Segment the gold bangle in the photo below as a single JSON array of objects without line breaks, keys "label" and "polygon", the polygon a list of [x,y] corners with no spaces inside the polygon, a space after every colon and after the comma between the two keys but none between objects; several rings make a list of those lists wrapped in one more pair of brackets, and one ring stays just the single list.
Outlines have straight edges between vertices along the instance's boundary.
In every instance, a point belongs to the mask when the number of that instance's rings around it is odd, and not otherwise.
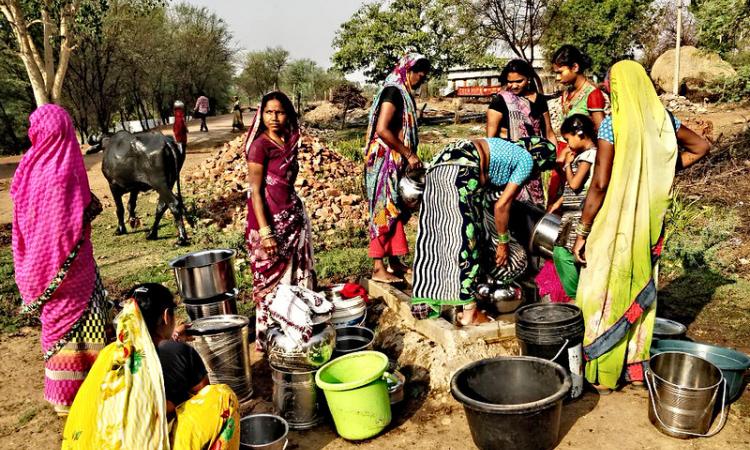
[{"label": "gold bangle", "polygon": [[265,239],[265,238],[270,237],[274,234],[270,226],[266,226],[259,229],[259,233],[261,237]]}]

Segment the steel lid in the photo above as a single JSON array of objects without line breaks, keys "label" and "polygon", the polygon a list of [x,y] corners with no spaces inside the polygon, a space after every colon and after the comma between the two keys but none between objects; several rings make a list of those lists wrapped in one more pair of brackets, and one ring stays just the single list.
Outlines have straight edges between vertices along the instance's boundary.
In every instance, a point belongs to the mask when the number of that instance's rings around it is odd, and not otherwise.
[{"label": "steel lid", "polygon": [[168,265],[174,269],[182,268],[189,269],[204,267],[213,265],[230,259],[234,257],[236,253],[236,251],[232,249],[207,249],[186,254],[177,257],[169,261]]},{"label": "steel lid", "polygon": [[549,304],[533,304],[522,307],[515,314],[517,324],[518,323],[537,325],[562,325],[575,322],[582,320],[582,311],[576,306],[571,304],[557,303]]},{"label": "steel lid", "polygon": [[206,335],[217,334],[225,332],[238,330],[249,325],[249,320],[246,316],[238,315],[216,315],[197,319],[191,322],[191,326],[185,331],[191,335]]},{"label": "steel lid", "polygon": [[686,326],[678,322],[668,319],[656,317],[655,321],[653,334],[657,336],[668,336],[666,337],[680,336],[685,334],[687,330]]}]

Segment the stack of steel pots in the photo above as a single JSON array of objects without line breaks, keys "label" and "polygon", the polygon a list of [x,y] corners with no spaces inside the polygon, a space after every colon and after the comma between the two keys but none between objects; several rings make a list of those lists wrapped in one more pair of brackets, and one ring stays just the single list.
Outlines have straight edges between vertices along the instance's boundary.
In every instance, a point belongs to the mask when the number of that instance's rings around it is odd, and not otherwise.
[{"label": "stack of steel pots", "polygon": [[315,384],[315,376],[317,369],[325,364],[331,359],[336,343],[336,331],[330,322],[331,314],[313,316],[313,335],[306,343],[299,343],[290,338],[279,328],[270,328],[266,342],[267,352],[272,371],[273,389],[273,401],[275,412],[287,421],[291,430],[305,430],[318,425],[324,419],[323,396]]},{"label": "stack of steel pots", "polygon": [[351,298],[343,298],[340,293],[344,286],[344,284],[334,285],[330,290],[325,292],[326,298],[334,304],[334,311],[331,320],[332,324],[337,328],[356,326],[363,326],[367,315],[367,305],[364,298],[360,296],[356,296]]},{"label": "stack of steel pots", "polygon": [[230,249],[210,249],[187,254],[170,261],[169,265],[173,270],[180,295],[191,320],[223,314],[237,314],[236,298],[238,293],[236,287],[234,268],[234,261],[235,251]]}]

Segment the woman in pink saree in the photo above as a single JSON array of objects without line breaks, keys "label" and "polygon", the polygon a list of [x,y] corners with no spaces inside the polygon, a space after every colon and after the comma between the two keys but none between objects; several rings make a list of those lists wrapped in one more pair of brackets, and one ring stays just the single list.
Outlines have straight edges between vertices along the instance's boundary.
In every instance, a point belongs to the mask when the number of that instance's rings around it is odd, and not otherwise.
[{"label": "woman in pink saree", "polygon": [[294,185],[299,169],[297,158],[300,134],[296,113],[292,104],[286,95],[280,92],[271,92],[263,97],[244,145],[247,157],[250,189],[248,196],[248,221],[246,235],[250,263],[253,274],[253,297],[256,307],[256,332],[258,345],[263,346],[265,338],[265,331],[272,322],[266,307],[266,296],[280,284],[297,285],[312,289],[314,281],[310,223],[301,200],[297,194]]},{"label": "woman in pink saree", "polygon": [[42,349],[45,361],[45,397],[61,415],[66,413],[85,377],[105,343],[105,327],[107,323],[106,293],[99,278],[93,254],[90,220],[102,210],[98,200],[90,193],[85,166],[70,116],[62,107],[50,104],[39,107],[30,117],[29,135],[32,145],[22,159],[14,175],[11,190],[13,213],[12,242],[16,283],[24,303],[23,312],[39,313],[42,326]]}]

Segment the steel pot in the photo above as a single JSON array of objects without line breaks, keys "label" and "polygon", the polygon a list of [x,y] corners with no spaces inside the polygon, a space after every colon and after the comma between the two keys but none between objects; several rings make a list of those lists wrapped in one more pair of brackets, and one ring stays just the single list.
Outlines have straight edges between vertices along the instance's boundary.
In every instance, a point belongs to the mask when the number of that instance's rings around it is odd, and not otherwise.
[{"label": "steel pot", "polygon": [[312,428],[322,422],[324,418],[324,396],[315,383],[315,370],[303,371],[288,371],[271,366],[273,385],[272,399],[275,411],[288,422],[290,428],[296,430],[304,430]]},{"label": "steel pot", "polygon": [[424,190],[425,182],[425,176],[426,172],[424,168],[408,170],[405,175],[400,178],[399,185],[399,197],[402,203],[407,207],[411,209],[416,209],[420,204]]},{"label": "steel pot", "polygon": [[234,290],[236,286],[234,270],[234,261],[235,251],[230,249],[213,249],[195,252],[181,256],[169,262],[169,266],[173,269],[178,289],[183,299],[188,300],[202,300],[211,299]]},{"label": "steel pot", "polygon": [[384,373],[384,378],[387,384],[391,405],[397,404],[404,400],[404,393],[405,377],[397,370],[394,370]]},{"label": "steel pot", "polygon": [[560,231],[561,218],[553,214],[545,214],[536,224],[532,230],[529,250],[534,253],[544,256],[552,259],[554,247]]},{"label": "steel pot", "polygon": [[334,354],[337,357],[346,354],[366,350],[372,350],[374,335],[373,331],[365,327],[356,326],[337,327],[336,334],[336,342]]},{"label": "steel pot", "polygon": [[196,300],[185,300],[183,304],[188,315],[191,320],[207,317],[225,314],[237,314],[237,307],[236,298],[239,290],[235,289],[232,292],[226,293],[212,299],[198,301]]},{"label": "steel pot", "polygon": [[330,360],[336,344],[336,329],[329,323],[330,315],[323,315],[314,320],[313,334],[306,343],[299,344],[284,334],[280,328],[275,327],[270,329],[267,334],[267,341],[266,345],[270,364],[278,369],[297,370],[309,370],[319,368]]},{"label": "steel pot", "polygon": [[492,290],[490,298],[498,313],[504,314],[515,311],[523,302],[522,290],[519,286],[513,285],[504,285],[498,286],[493,290]]},{"label": "steel pot", "polygon": [[197,350],[207,369],[210,382],[214,384],[227,384],[236,394],[240,401],[249,398],[252,394],[252,387],[249,340],[249,318],[238,315],[220,315],[195,320],[186,332],[195,338],[190,344]]}]

